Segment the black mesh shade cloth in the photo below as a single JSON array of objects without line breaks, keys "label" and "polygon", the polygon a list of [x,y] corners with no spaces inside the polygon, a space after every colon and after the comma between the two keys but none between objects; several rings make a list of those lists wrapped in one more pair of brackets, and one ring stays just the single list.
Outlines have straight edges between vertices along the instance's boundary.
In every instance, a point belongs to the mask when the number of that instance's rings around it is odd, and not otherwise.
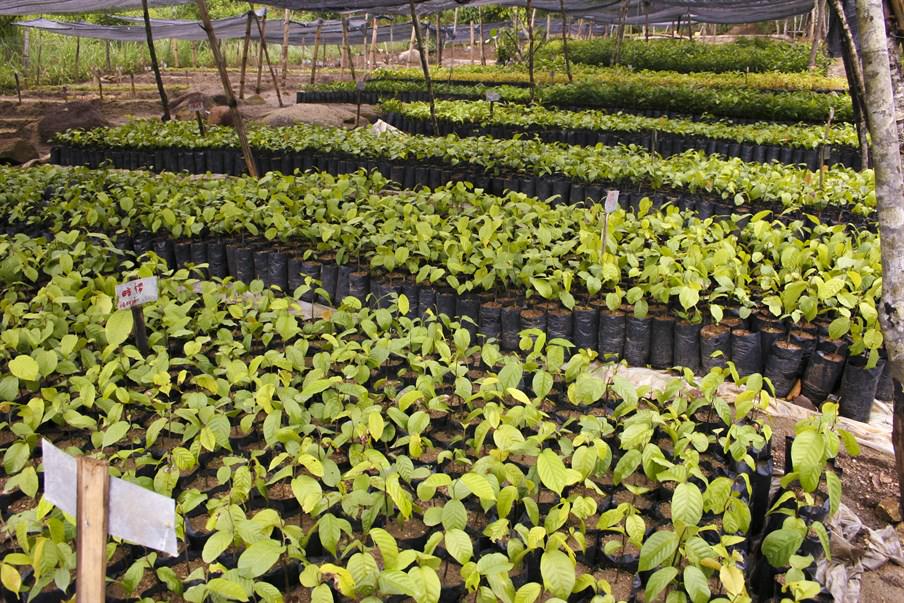
[{"label": "black mesh shade cloth", "polygon": [[[0,15],[7,16],[20,16],[44,14],[62,14],[123,11],[141,8],[142,4],[141,0],[39,0],[35,1],[17,0],[0,0]],[[194,0],[148,0],[148,6],[153,7],[176,5],[189,3]]]}]

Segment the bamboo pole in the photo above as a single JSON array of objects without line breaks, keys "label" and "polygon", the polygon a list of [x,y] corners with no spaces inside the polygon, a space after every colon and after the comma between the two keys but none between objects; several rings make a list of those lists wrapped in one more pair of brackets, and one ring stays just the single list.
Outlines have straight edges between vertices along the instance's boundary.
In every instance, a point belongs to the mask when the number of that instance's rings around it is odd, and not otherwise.
[{"label": "bamboo pole", "polygon": [[[268,47],[265,36],[265,28],[266,22],[265,20],[266,14],[263,20],[258,18],[256,14],[254,14],[254,18],[257,24],[258,29],[262,42],[262,46],[266,63],[271,76],[272,81],[277,97],[279,107],[284,107],[284,105],[276,73],[269,56]],[[258,80],[258,94],[260,87],[260,71],[259,69]]]},{"label": "bamboo pole", "polygon": [[245,84],[248,58],[250,45],[251,25],[253,17],[253,10],[248,13],[245,33],[244,38],[240,70],[239,91],[239,98],[244,99]]},{"label": "bamboo pole", "polygon": [[195,0],[197,4],[203,25],[207,33],[213,55],[222,83],[232,119],[239,140],[247,170],[250,176],[254,178],[258,178],[258,173],[244,126],[243,118],[237,108],[237,101],[231,86],[226,68],[210,18],[205,0]]},{"label": "bamboo pole", "polygon": [[286,86],[288,75],[288,62],[289,40],[290,12],[289,8],[284,10],[283,29],[283,35],[281,53],[281,82],[283,87]]},{"label": "bamboo pole", "polygon": [[435,103],[432,80],[430,76],[429,67],[424,50],[423,40],[414,2],[414,0],[409,0],[410,12],[420,55],[421,64],[428,91],[430,105],[431,119],[434,135],[439,135],[439,130],[436,116]]},{"label": "bamboo pole", "polygon": [[[156,84],[161,101],[163,112],[162,119],[165,123],[171,119],[167,95],[164,86],[158,62],[152,34],[147,0],[142,0],[142,7],[146,38],[150,56],[151,64],[155,77]],[[78,60],[78,45],[77,47],[76,60]]]},{"label": "bamboo pole", "polygon": [[322,20],[318,20],[317,29],[316,27],[312,62],[312,66],[310,80],[310,84],[314,85],[316,81],[317,64],[321,38],[322,24]]}]

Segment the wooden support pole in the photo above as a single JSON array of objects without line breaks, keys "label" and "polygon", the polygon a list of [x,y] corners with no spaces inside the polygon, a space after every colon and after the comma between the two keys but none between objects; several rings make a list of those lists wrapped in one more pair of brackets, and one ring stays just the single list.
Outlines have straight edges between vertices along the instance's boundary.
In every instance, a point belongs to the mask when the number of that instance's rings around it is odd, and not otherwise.
[{"label": "wooden support pole", "polygon": [[130,72],[129,75],[130,79],[130,83],[131,93],[132,98],[136,98],[136,91],[135,84],[134,73]]},{"label": "wooden support pole", "polygon": [[475,25],[472,20],[470,23],[470,60],[471,64],[475,63],[476,40],[475,37]]},{"label": "wooden support pole", "polygon": [[441,26],[441,18],[440,13],[437,13],[435,17],[436,33],[436,63],[438,67],[441,67],[443,63],[443,46]]},{"label": "wooden support pole", "polygon": [[526,9],[529,16],[527,23],[527,31],[529,40],[528,47],[529,84],[530,86],[530,99],[532,104],[535,100],[536,96],[536,88],[534,68],[534,53],[535,49],[534,36],[534,23],[535,9],[533,9],[533,0],[527,0]]},{"label": "wooden support pole", "polygon": [[80,64],[80,37],[76,37],[76,50],[74,60],[75,69],[74,70],[74,79],[77,81],[79,77],[80,67],[79,62]]},{"label": "wooden support pole", "polygon": [[378,19],[375,15],[372,21],[371,44],[371,69],[377,69],[377,54],[378,34],[379,28]]},{"label": "wooden support pole", "polygon": [[356,76],[354,62],[349,41],[348,16],[343,15],[341,20],[342,32],[343,52],[349,67],[352,80],[357,80]]},{"label": "wooden support pole", "polygon": [[259,19],[253,9],[253,5],[249,5],[252,7],[252,18],[256,24],[259,35],[258,58],[256,82],[255,89],[255,94],[259,95],[261,92],[264,59],[264,55],[266,48],[266,40],[265,36],[267,19],[267,15],[264,13],[263,20]]},{"label": "wooden support pole", "polygon": [[409,51],[406,56],[407,56],[406,61],[407,65],[405,66],[410,67],[411,65],[411,58],[413,51],[415,47],[416,41],[415,29],[412,24],[412,29],[409,44]]},{"label": "wooden support pole", "polygon": [[482,15],[482,8],[478,6],[479,34],[479,44],[481,61],[481,65],[486,65],[485,38]]},{"label": "wooden support pole", "polygon": [[14,72],[18,104],[22,104],[21,88],[20,84],[20,80],[18,72]]},{"label": "wooden support pole", "polygon": [[244,99],[245,86],[247,65],[250,45],[251,26],[253,18],[253,10],[248,13],[245,33],[243,43],[242,55],[240,68],[239,89],[239,98]]},{"label": "wooden support pole", "polygon": [[[265,19],[259,19],[255,13],[254,18],[257,24],[258,31],[262,41],[262,45],[264,56],[278,100],[279,107],[284,107],[284,105],[276,72],[270,59],[269,54],[268,47],[265,36],[265,27],[266,23]],[[260,71],[259,69],[258,80],[258,94],[260,87]]]},{"label": "wooden support pole", "polygon": [[77,529],[76,533],[77,545],[76,581],[77,587],[77,603],[101,603],[105,602],[106,582],[106,548],[108,533],[108,523],[109,481],[107,463],[87,456],[76,458],[77,474]]},{"label": "wooden support pole", "polygon": [[147,0],[142,0],[142,7],[146,38],[148,46],[152,69],[155,76],[155,80],[161,102],[163,112],[162,119],[165,123],[171,119],[167,95],[164,86],[160,70],[153,38],[150,20]]},{"label": "wooden support pole", "polygon": [[410,12],[415,33],[419,52],[422,69],[427,86],[430,106],[431,119],[433,130],[435,136],[439,136],[439,129],[436,116],[435,101],[433,86],[426,57],[421,30],[416,11],[414,0],[409,0]]},{"label": "wooden support pole", "polygon": [[291,12],[289,9],[285,9],[284,13],[283,28],[283,34],[281,54],[281,83],[284,88],[287,84],[288,72],[289,37],[290,17]]},{"label": "wooden support pole", "polygon": [[810,29],[811,42],[811,46],[808,64],[808,69],[812,70],[816,68],[817,64],[818,51],[821,43],[821,23],[825,0],[816,0]]},{"label": "wooden support pole", "polygon": [[103,88],[101,76],[99,70],[95,70],[95,76],[98,89],[99,99],[102,103],[104,99],[103,92]]},{"label": "wooden support pole", "polygon": [[846,72],[848,76],[850,91],[854,107],[854,115],[858,130],[859,145],[861,150],[862,163],[861,168],[866,169],[869,164],[869,151],[867,136],[869,126],[864,102],[866,91],[862,65],[846,15],[841,0],[830,0],[831,6],[841,26],[842,42],[842,51]]},{"label": "wooden support pole", "polygon": [[239,139],[244,158],[249,175],[254,178],[258,178],[258,173],[247,137],[242,117],[237,108],[237,102],[230,83],[224,60],[218,46],[216,36],[210,18],[205,0],[195,0],[197,4],[203,25],[207,33],[216,66],[219,72],[234,126]]},{"label": "wooden support pole", "polygon": [[562,33],[563,53],[567,75],[569,82],[573,82],[573,76],[569,57],[568,40],[568,23],[567,16],[564,5],[564,0],[560,0],[560,10],[562,21]]},{"label": "wooden support pole", "polygon": [[317,66],[321,37],[322,25],[322,21],[318,19],[318,24],[315,33],[315,37],[313,53],[311,74],[310,79],[310,84],[314,85],[316,81]]},{"label": "wooden support pole", "polygon": [[111,43],[109,40],[105,40],[105,65],[107,72],[112,71],[111,50]]}]

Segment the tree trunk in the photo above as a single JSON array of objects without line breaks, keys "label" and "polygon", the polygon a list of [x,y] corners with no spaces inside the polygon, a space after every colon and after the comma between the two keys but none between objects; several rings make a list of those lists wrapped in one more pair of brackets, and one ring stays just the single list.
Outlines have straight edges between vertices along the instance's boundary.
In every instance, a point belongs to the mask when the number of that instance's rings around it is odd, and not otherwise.
[{"label": "tree trunk", "polygon": [[253,178],[258,178],[258,172],[247,137],[242,116],[237,107],[237,101],[233,92],[226,67],[209,15],[205,0],[196,0],[201,19],[209,40],[215,63],[219,73],[233,122],[240,144],[248,173]]},{"label": "tree trunk", "polygon": [[625,28],[625,23],[628,11],[628,0],[623,0],[622,6],[619,14],[619,18],[615,48],[613,55],[611,65],[616,66],[620,64],[621,54],[621,50],[624,38]]},{"label": "tree trunk", "polygon": [[410,11],[419,52],[420,60],[425,80],[427,85],[430,107],[431,119],[434,135],[439,136],[439,131],[435,107],[435,99],[433,89],[433,83],[430,74],[428,65],[419,21],[416,12],[414,0],[409,0]]},{"label": "tree trunk", "polygon": [[811,70],[816,69],[818,53],[822,40],[821,22],[824,9],[824,0],[816,0],[811,26],[811,46],[808,67]]},{"label": "tree trunk", "polygon": [[[155,77],[156,84],[161,101],[163,113],[161,119],[165,122],[171,120],[168,101],[160,71],[153,39],[147,0],[142,0],[142,9],[146,36],[152,67]],[[76,63],[78,69],[79,47],[78,42],[79,38],[77,38]]]},{"label": "tree trunk", "polygon": [[283,87],[285,87],[287,82],[288,72],[289,35],[290,17],[290,10],[286,8],[284,12],[283,29],[283,35],[281,53],[281,82]]},{"label": "tree trunk", "polygon": [[564,6],[564,0],[560,0],[560,9],[562,20],[562,29],[563,55],[565,63],[566,71],[569,82],[573,82],[573,76],[570,63],[568,47],[568,26],[567,15]]},{"label": "tree trunk", "polygon": [[350,71],[352,80],[357,80],[356,76],[354,62],[349,42],[348,27],[348,17],[343,15],[341,20],[342,32],[343,54],[346,58],[346,63],[348,64]]},{"label": "tree trunk", "polygon": [[[895,102],[891,79],[882,0],[857,0],[857,7],[864,67],[874,170],[882,256],[883,289],[879,312],[891,374],[899,384],[904,382],[904,281],[898,277],[904,273],[904,205],[900,193],[904,185],[902,180],[900,146],[896,122]],[[899,501],[904,508],[904,397],[900,385],[896,385],[893,420],[893,440],[899,484]]]},{"label": "tree trunk", "polygon": [[[895,7],[901,0],[893,0],[885,3],[886,44],[887,43],[893,94],[895,99],[897,129],[899,138],[899,144],[904,141],[904,73],[902,69],[900,53],[899,37],[902,33],[901,24]],[[904,13],[900,16],[904,19]]]},{"label": "tree trunk", "polygon": [[842,0],[830,0],[830,4],[841,26],[843,43],[842,47],[845,70],[848,77],[854,110],[855,121],[857,126],[859,143],[861,154],[861,167],[865,168],[869,166],[869,151],[866,134],[869,128],[868,117],[865,104],[865,86],[863,70],[861,60],[854,41],[853,36],[842,5]]},{"label": "tree trunk", "polygon": [[479,43],[481,59],[481,65],[486,65],[486,55],[485,48],[484,29],[482,15],[482,9],[478,5],[479,32]]}]

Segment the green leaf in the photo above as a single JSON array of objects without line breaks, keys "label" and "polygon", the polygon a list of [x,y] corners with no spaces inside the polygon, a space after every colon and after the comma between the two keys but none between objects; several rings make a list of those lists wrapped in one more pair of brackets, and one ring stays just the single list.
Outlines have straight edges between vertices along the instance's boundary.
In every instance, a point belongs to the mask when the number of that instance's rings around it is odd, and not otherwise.
[{"label": "green leaf", "polygon": [[283,551],[283,547],[277,542],[269,539],[265,539],[251,544],[240,556],[238,562],[238,568],[246,573],[249,577],[256,578],[267,572],[279,559]]},{"label": "green leaf", "polygon": [[693,603],[705,603],[710,600],[711,592],[708,584],[708,580],[703,572],[695,566],[690,565],[684,568],[683,578],[684,586]]},{"label": "green leaf", "polygon": [[214,578],[207,583],[208,590],[213,593],[230,600],[240,601],[244,602],[250,600],[244,588],[239,584],[225,578]]},{"label": "green leaf", "polygon": [[110,316],[105,327],[105,333],[108,344],[116,348],[127,339],[133,328],[133,316],[131,310],[118,310]]},{"label": "green leaf", "polygon": [[825,475],[830,506],[829,517],[834,516],[840,506],[842,494],[842,483],[839,477],[832,471],[826,471]]},{"label": "green leaf", "polygon": [[334,599],[331,591],[328,585],[324,584],[320,584],[311,591],[311,599],[312,603],[333,603]]},{"label": "green leaf", "polygon": [[449,554],[462,566],[473,558],[473,549],[470,536],[461,529],[454,529],[446,531],[444,538],[445,547]]},{"label": "green leaf", "polygon": [[537,471],[543,485],[552,491],[561,496],[564,488],[569,485],[577,483],[581,479],[581,475],[577,470],[566,468],[561,458],[555,452],[550,449],[544,449],[537,459]]},{"label": "green leaf", "polygon": [[640,552],[639,567],[640,571],[647,571],[659,566],[665,561],[671,558],[677,549],[679,542],[678,536],[675,532],[667,531],[658,531],[653,534],[644,542]]},{"label": "green leaf", "polygon": [[698,525],[702,517],[703,509],[703,495],[695,484],[688,482],[678,484],[675,490],[672,499],[671,507],[672,519],[681,522],[686,526],[694,526]]},{"label": "green leaf", "polygon": [[783,527],[768,534],[764,539],[762,545],[762,551],[771,565],[776,568],[782,568],[788,565],[789,558],[797,552],[804,540],[805,535],[801,531]]},{"label": "green leaf", "polygon": [[514,603],[534,603],[539,597],[542,591],[541,585],[535,582],[529,582],[520,587],[517,591],[515,596]]},{"label": "green leaf", "polygon": [[318,481],[309,476],[303,475],[292,480],[291,487],[293,493],[305,513],[309,513],[315,508],[322,498],[322,489]]},{"label": "green leaf", "polygon": [[34,359],[27,355],[19,355],[8,363],[9,372],[14,376],[21,380],[28,381],[36,381],[39,376],[39,368],[38,364]]},{"label": "green leaf", "polygon": [[558,549],[546,552],[542,554],[540,567],[545,589],[554,596],[566,600],[571,594],[576,581],[575,566],[570,557]]},{"label": "green leaf", "polygon": [[113,445],[121,440],[129,430],[131,426],[127,421],[118,421],[105,430],[102,440],[102,447],[105,448]]},{"label": "green leaf", "polygon": [[209,537],[202,550],[202,559],[205,563],[209,564],[216,560],[231,544],[233,540],[233,533],[225,531],[217,531]]},{"label": "green leaf", "polygon": [[461,481],[472,494],[483,500],[496,500],[496,496],[494,491],[488,480],[484,476],[470,472],[461,476]]},{"label": "green leaf", "polygon": [[822,435],[811,429],[800,433],[796,436],[792,445],[791,455],[794,471],[798,473],[801,486],[808,492],[813,492],[818,487],[824,464],[824,451],[825,441]]},{"label": "green leaf", "polygon": [[656,571],[648,580],[646,585],[644,601],[650,602],[654,601],[659,594],[667,587],[671,584],[678,574],[678,569],[674,567],[669,566]]}]

